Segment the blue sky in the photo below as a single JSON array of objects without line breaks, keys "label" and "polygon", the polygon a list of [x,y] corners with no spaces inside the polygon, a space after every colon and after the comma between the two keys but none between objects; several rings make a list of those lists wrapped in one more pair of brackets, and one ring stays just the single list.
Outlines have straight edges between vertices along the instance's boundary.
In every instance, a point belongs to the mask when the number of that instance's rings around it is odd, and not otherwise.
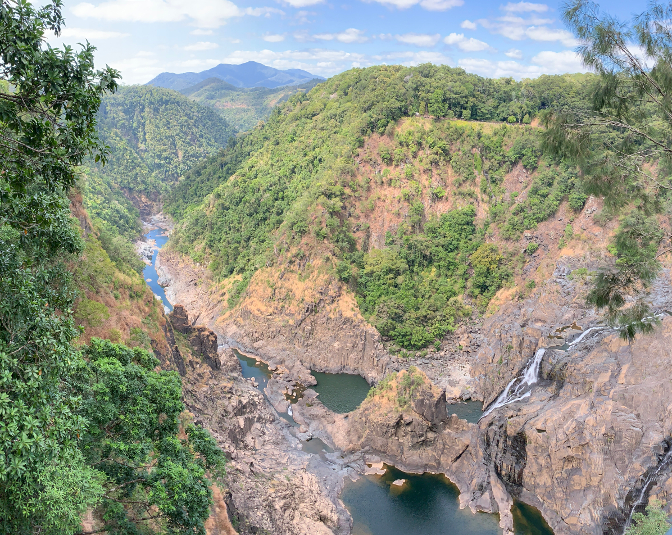
[{"label": "blue sky", "polygon": [[[121,70],[124,84],[145,83],[161,72],[201,71],[222,63],[240,63],[252,60],[278,68],[301,68],[322,76],[328,77],[353,67],[364,67],[380,63],[414,65],[427,62],[463,67],[467,71],[490,77],[511,76],[521,78],[583,70],[574,52],[576,42],[560,21],[561,0],[542,3],[487,0],[165,0],[64,0],[65,28],[60,38],[49,37],[52,46],[82,42],[86,39],[98,48],[97,61]],[[603,10],[627,19],[646,8],[646,0],[600,2]]]}]

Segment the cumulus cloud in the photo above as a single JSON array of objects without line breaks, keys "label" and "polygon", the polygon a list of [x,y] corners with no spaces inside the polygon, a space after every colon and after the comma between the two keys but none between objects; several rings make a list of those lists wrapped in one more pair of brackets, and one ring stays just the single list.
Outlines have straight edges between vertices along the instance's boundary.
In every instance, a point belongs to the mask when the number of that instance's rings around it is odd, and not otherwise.
[{"label": "cumulus cloud", "polygon": [[184,47],[184,50],[189,51],[203,51],[212,50],[218,48],[219,46],[217,43],[201,41]]},{"label": "cumulus cloud", "polygon": [[370,1],[374,1],[390,7],[395,7],[399,9],[406,9],[417,5],[429,11],[445,11],[455,7],[461,6],[464,4],[464,0],[367,0]]},{"label": "cumulus cloud", "polygon": [[214,33],[213,30],[209,30],[198,28],[190,32],[191,35],[203,36],[206,35],[211,35]]},{"label": "cumulus cloud", "polygon": [[276,8],[266,7],[261,7],[257,8],[246,8],[243,12],[247,15],[258,17],[264,16],[269,19],[272,14],[285,15],[285,12],[281,10]]},{"label": "cumulus cloud", "polygon": [[318,13],[305,10],[301,10],[296,13],[295,18],[296,22],[294,23],[298,25],[313,23],[311,22],[315,22],[309,18],[316,15]]},{"label": "cumulus cloud", "polygon": [[396,35],[394,37],[398,42],[419,47],[432,47],[436,45],[441,38],[440,34],[429,34],[407,33],[406,34]]},{"label": "cumulus cloud", "polygon": [[578,72],[588,72],[586,68],[583,64],[581,57],[573,51],[568,50],[563,52],[543,51],[532,58],[532,62],[538,65],[545,70],[550,71],[549,74],[575,73]]},{"label": "cumulus cloud", "polygon": [[269,42],[281,42],[285,40],[285,34],[267,34],[263,36],[263,40]]},{"label": "cumulus cloud", "polygon": [[549,51],[543,51],[532,58],[530,65],[525,65],[515,61],[493,61],[485,59],[471,58],[465,58],[458,61],[459,66],[470,72],[490,77],[512,77],[517,79],[526,78],[534,78],[544,74],[558,74],[582,72],[587,72],[578,55],[572,51],[555,52]]},{"label": "cumulus cloud", "polygon": [[549,7],[545,4],[535,3],[521,1],[516,3],[510,2],[500,8],[505,11],[512,12],[535,12],[540,13],[548,11]]},{"label": "cumulus cloud", "polygon": [[467,38],[462,34],[452,33],[444,38],[444,43],[451,45],[456,45],[460,50],[468,52],[485,51],[485,50],[492,51],[496,50],[491,47],[491,46],[484,42],[473,38]]},{"label": "cumulus cloud", "polygon": [[[556,22],[552,19],[541,17],[534,13],[524,17],[520,16],[508,13],[502,16],[492,19],[480,19],[475,22],[494,33],[499,34],[515,41],[527,39],[543,42],[549,42],[556,41],[561,43],[565,46],[571,47],[575,46],[579,43],[569,31],[563,29],[553,28],[548,26]],[[534,4],[524,3],[522,4],[535,6],[544,4]],[[520,4],[512,4],[517,6]]]},{"label": "cumulus cloud", "polygon": [[60,36],[58,39],[53,32],[46,32],[49,41],[61,39],[76,39],[92,41],[128,37],[129,33],[124,33],[112,31],[107,31],[92,29],[72,27],[67,27],[62,29]]},{"label": "cumulus cloud", "polygon": [[353,28],[349,28],[342,32],[316,34],[312,36],[305,36],[303,40],[312,40],[310,39],[329,41],[335,40],[344,43],[362,43],[369,40],[364,31]]},{"label": "cumulus cloud", "polygon": [[188,20],[194,25],[201,28],[216,28],[225,23],[229,19],[246,15],[255,16],[269,15],[273,13],[284,13],[276,8],[253,8],[241,9],[235,4],[228,0],[108,0],[96,5],[86,2],[79,3],[72,7],[72,11],[75,16],[82,18],[92,18],[108,21],[143,22],[178,22]]},{"label": "cumulus cloud", "polygon": [[460,25],[461,28],[466,29],[472,30],[476,30],[478,26],[476,22],[473,22],[467,19],[463,21]]},{"label": "cumulus cloud", "polygon": [[140,51],[136,56],[110,62],[110,66],[119,70],[122,74],[124,83],[145,83],[155,76],[164,71],[164,65],[160,63],[156,57]]},{"label": "cumulus cloud", "polygon": [[580,43],[569,31],[561,29],[556,29],[540,26],[531,26],[525,30],[525,34],[527,37],[536,41],[559,41],[564,45],[570,47],[576,46]]},{"label": "cumulus cloud", "polygon": [[505,55],[511,58],[517,59],[521,59],[523,55],[521,50],[516,49],[512,48],[505,52]]}]

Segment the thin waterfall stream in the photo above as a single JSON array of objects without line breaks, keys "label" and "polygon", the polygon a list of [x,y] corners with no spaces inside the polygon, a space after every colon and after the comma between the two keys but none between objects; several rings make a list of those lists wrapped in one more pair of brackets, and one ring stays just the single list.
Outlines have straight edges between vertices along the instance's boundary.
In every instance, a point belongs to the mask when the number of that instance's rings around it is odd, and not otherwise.
[{"label": "thin waterfall stream", "polygon": [[637,509],[643,502],[646,496],[646,494],[649,488],[663,469],[668,466],[668,465],[672,459],[672,446],[665,455],[656,468],[652,473],[648,475],[639,493],[637,500],[634,501],[624,525],[623,534],[626,534],[631,524],[634,515],[637,511]]},{"label": "thin waterfall stream", "polygon": [[[524,399],[530,397],[532,388],[539,380],[539,372],[543,358],[547,349],[556,349],[564,351],[579,343],[590,333],[594,331],[608,329],[604,326],[597,326],[586,329],[574,341],[558,346],[554,346],[547,348],[539,348],[520,373],[509,382],[505,388],[495,400],[485,411],[480,419],[484,418],[496,409]],[[563,332],[566,328],[562,328],[555,331],[558,332]]]}]

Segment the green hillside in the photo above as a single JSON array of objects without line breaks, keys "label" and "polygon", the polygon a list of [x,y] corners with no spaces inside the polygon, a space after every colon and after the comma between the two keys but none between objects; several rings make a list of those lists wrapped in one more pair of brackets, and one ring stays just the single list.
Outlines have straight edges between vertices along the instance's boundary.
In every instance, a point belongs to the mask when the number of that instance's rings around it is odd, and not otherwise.
[{"label": "green hillside", "polygon": [[116,228],[119,233],[130,237],[138,233],[138,209],[148,212],[156,208],[160,199],[180,177],[204,158],[221,150],[235,133],[229,123],[208,107],[202,106],[171,90],[147,86],[120,87],[118,92],[103,99],[98,116],[98,131],[101,139],[111,150],[106,164],[90,162],[83,169],[88,178],[83,185],[85,205],[92,217],[99,219]]},{"label": "green hillside", "polygon": [[198,103],[212,107],[233,126],[239,131],[246,131],[251,129],[261,121],[266,120],[275,106],[284,102],[293,94],[301,92],[306,92],[313,88],[320,80],[314,80],[304,84],[271,89],[267,88],[239,88],[217,78],[210,78],[179,92]]},{"label": "green hillside", "polygon": [[[579,109],[587,107],[590,76],[541,77],[534,81],[491,80],[446,67],[426,65],[414,68],[384,66],[351,70],[326,81],[305,94],[292,95],[287,103],[275,110],[265,125],[236,140],[236,144],[189,172],[168,197],[167,210],[181,222],[173,240],[174,247],[200,262],[206,261],[218,280],[237,275],[232,305],[257,269],[294,261],[297,255],[313,259],[326,251],[336,275],[357,293],[361,311],[383,333],[404,348],[422,348],[454,328],[461,315],[468,312],[460,299],[465,293],[482,307],[511,275],[516,259],[484,241],[491,224],[511,239],[552,215],[562,200],[570,196],[579,209],[585,200],[572,169],[542,154],[537,127],[524,126],[550,106]],[[382,189],[387,187],[400,221],[395,234],[389,234],[382,250],[370,247],[366,232],[372,212]],[[505,196],[504,174],[520,163],[536,176],[530,195],[520,202]],[[425,212],[430,203],[440,201],[450,187],[459,189],[462,199],[440,217]],[[489,206],[489,220],[476,224],[472,204],[477,197]],[[430,113],[435,119],[414,118]]]}]

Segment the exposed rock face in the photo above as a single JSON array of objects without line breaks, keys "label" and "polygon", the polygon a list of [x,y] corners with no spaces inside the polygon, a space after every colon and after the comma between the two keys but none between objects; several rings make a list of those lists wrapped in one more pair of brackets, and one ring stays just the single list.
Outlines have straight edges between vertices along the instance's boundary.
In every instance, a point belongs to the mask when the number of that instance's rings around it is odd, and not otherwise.
[{"label": "exposed rock face", "polygon": [[[299,440],[289,432],[289,425],[275,415],[261,392],[243,378],[238,360],[230,349],[218,351],[216,334],[204,326],[191,326],[186,308],[176,304],[164,327],[168,349],[157,347],[155,351],[166,369],[177,369],[183,377],[183,392],[186,406],[194,416],[194,421],[209,429],[229,459],[225,483],[229,489],[223,494],[217,489],[212,490],[215,502],[207,527],[208,535],[236,534],[228,516],[235,520],[237,532],[241,535],[264,533],[279,535],[344,535],[349,532],[350,516],[337,499],[342,480],[347,472],[346,462],[327,465],[320,459],[301,451]],[[174,333],[188,337],[189,345],[186,352],[180,351]]]},{"label": "exposed rock face", "polygon": [[[633,501],[633,488],[641,487],[646,469],[659,463],[665,441],[672,435],[672,391],[669,384],[672,371],[672,318],[665,317],[653,335],[638,337],[631,345],[620,339],[616,333],[605,330],[592,332],[567,351],[547,349],[541,367],[541,382],[533,389],[529,398],[496,410],[479,424],[478,437],[468,452],[494,470],[510,492],[540,509],[556,534],[568,533],[597,535],[603,532],[622,533],[622,522]],[[491,331],[492,344],[479,354],[481,375],[478,379],[479,392],[486,401],[491,401],[540,346],[558,343],[535,334],[555,334],[552,327],[570,325],[575,319],[584,328],[592,317],[579,318],[579,310],[562,297],[576,294],[556,269],[555,280],[549,283],[549,294],[557,296],[555,302],[546,295],[518,304],[512,303],[486,322]],[[667,272],[654,289],[655,305],[663,306],[669,295]],[[669,475],[662,474],[654,491],[660,497],[668,497]],[[566,336],[568,340],[577,339],[578,331]],[[487,482],[487,475],[478,476],[482,485]],[[554,293],[560,285],[566,292]]]},{"label": "exposed rock face", "polygon": [[175,331],[187,336],[194,356],[201,358],[213,369],[217,369],[221,366],[218,354],[217,335],[211,330],[204,326],[192,326],[189,322],[188,314],[185,308],[181,305],[177,304],[169,315],[170,321]]},{"label": "exposed rock face", "polygon": [[[414,376],[424,381],[409,395],[400,386],[409,375],[408,371],[402,371],[387,385],[383,391],[364,401],[358,409],[346,417],[342,415],[335,415],[332,421],[327,425],[327,429],[337,447],[346,451],[358,451],[368,447],[392,464],[415,472],[442,471],[453,464],[469,444],[473,425],[454,416],[448,417],[444,392],[433,385],[422,372],[415,371]],[[301,413],[309,422],[315,418],[307,411]]]},{"label": "exposed rock face", "polygon": [[[357,373],[372,381],[381,379],[387,372],[395,369],[394,360],[384,349],[378,333],[359,316],[343,309],[343,297],[340,283],[326,281],[321,285],[316,284],[299,311],[291,314],[279,308],[267,309],[270,297],[261,303],[256,297],[247,301],[230,313],[224,313],[219,293],[205,271],[169,252],[161,251],[158,271],[161,279],[173,282],[166,291],[170,301],[183,303],[188,309],[199,313],[199,321],[216,331],[223,341],[253,353],[264,355],[264,361],[273,361],[289,369],[299,361],[304,367],[319,371]],[[251,285],[257,284],[256,292],[268,290],[261,274],[257,274]]]},{"label": "exposed rock face", "polygon": [[348,533],[349,519],[346,511],[334,504],[341,472],[323,478],[316,477],[313,457],[297,449],[298,441],[287,432],[287,425],[279,422],[272,413],[262,394],[241,377],[239,362],[229,349],[219,355],[220,365],[215,369],[199,361],[188,361],[190,370],[185,379],[185,402],[197,422],[209,428],[231,461],[227,466],[227,481],[231,495],[232,515],[237,519],[238,529],[241,534],[266,532],[281,535],[331,535],[335,533]]}]

